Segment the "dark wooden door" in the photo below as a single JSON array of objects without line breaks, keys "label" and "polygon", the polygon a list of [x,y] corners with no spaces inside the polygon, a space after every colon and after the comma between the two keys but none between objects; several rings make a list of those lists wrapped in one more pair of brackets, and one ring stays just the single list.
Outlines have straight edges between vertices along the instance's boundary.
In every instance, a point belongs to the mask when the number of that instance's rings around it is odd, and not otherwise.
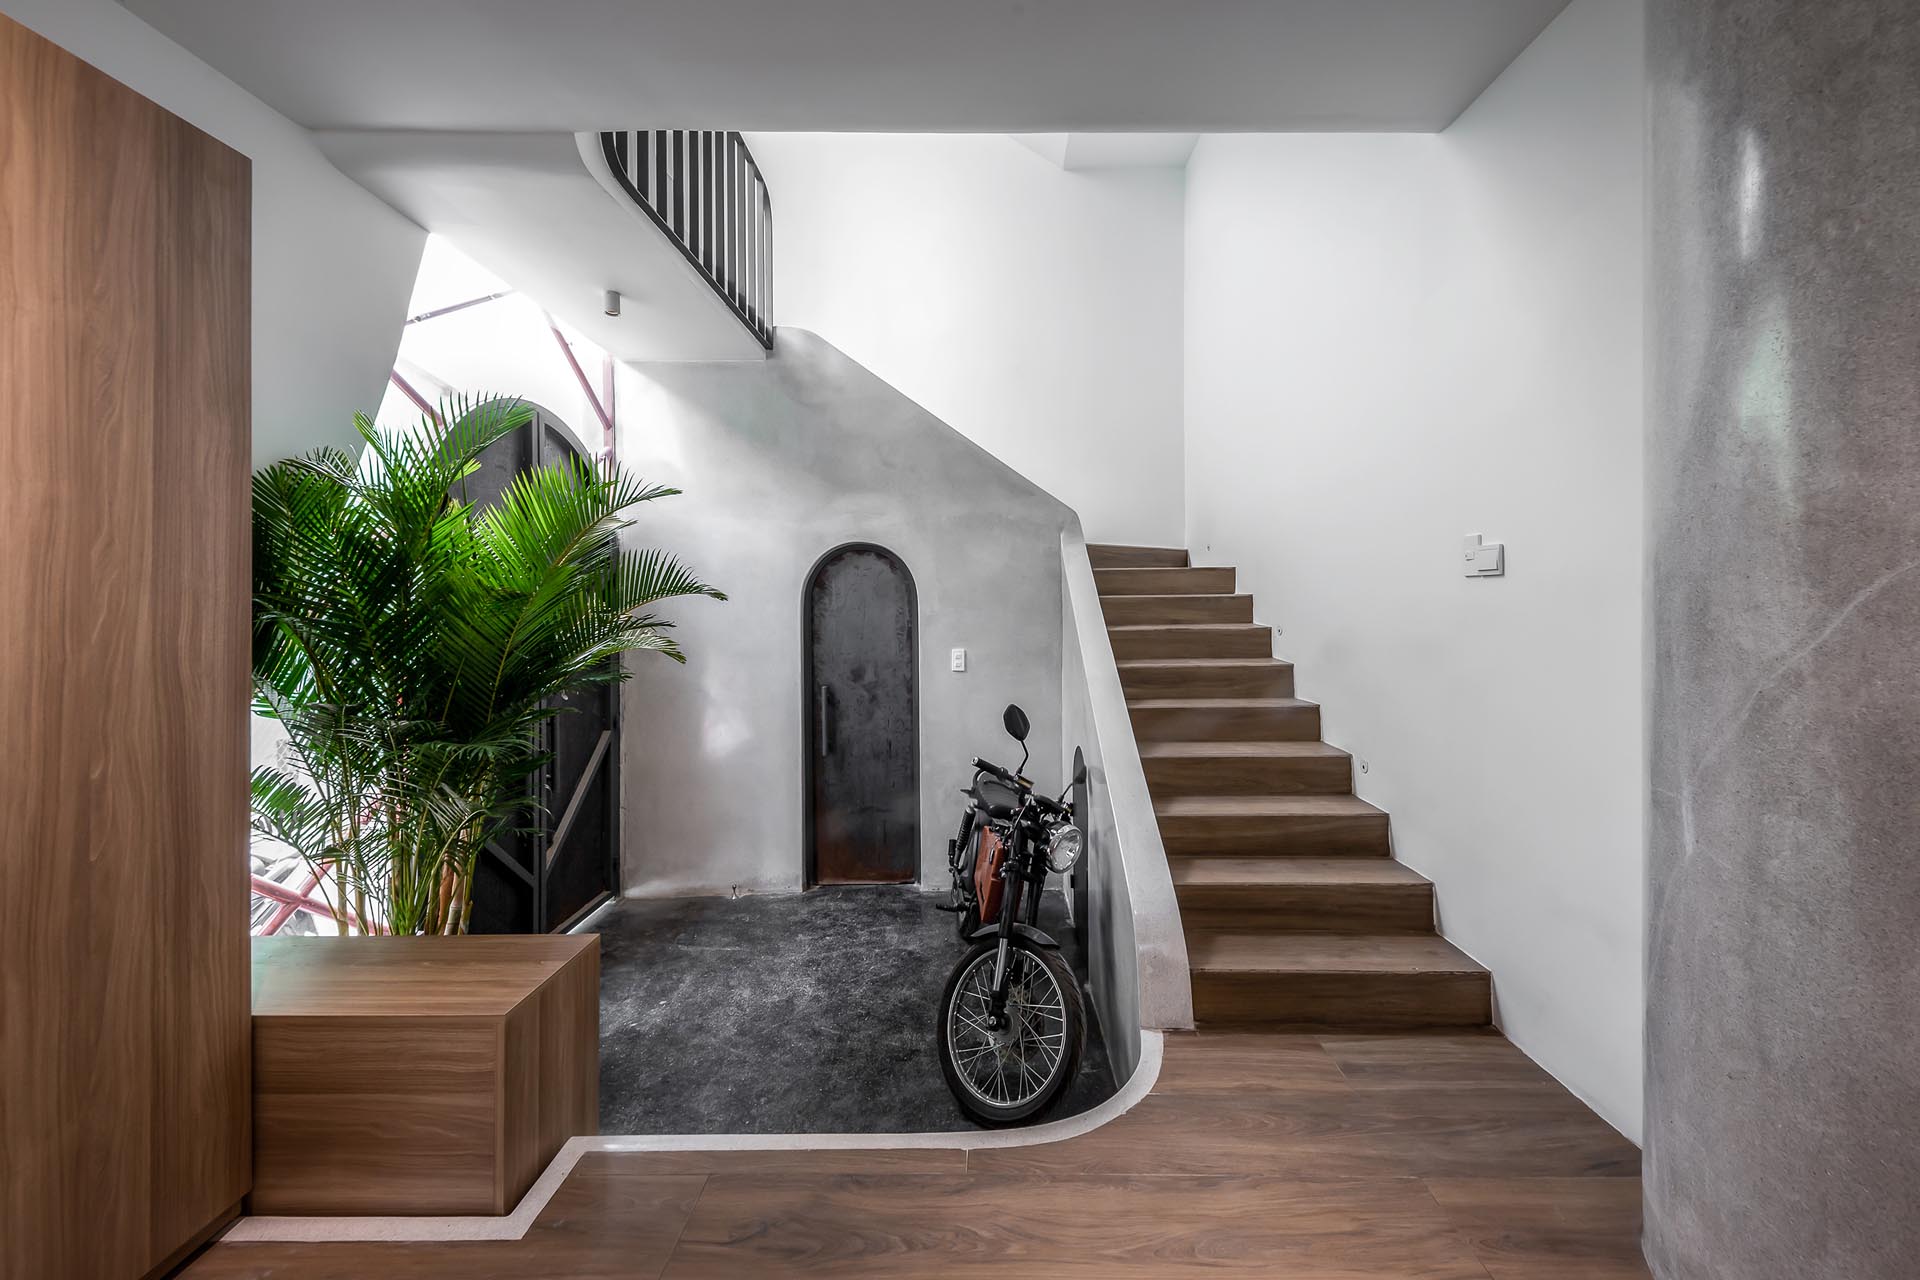
[{"label": "dark wooden door", "polygon": [[250,1181],[248,877],[250,186],[249,160],[66,52],[0,15],[0,382],[12,410],[0,425],[0,539],[11,549],[0,564],[0,809],[9,824],[0,863],[0,1277],[139,1277],[173,1260],[233,1214]]},{"label": "dark wooden door", "polygon": [[[526,817],[489,845],[475,869],[471,929],[477,933],[539,933],[564,928],[611,894],[617,881],[617,801],[618,693],[615,687],[599,685],[560,696],[560,713],[543,728],[542,748],[551,758],[530,783]],[[483,506],[493,503],[518,474],[531,468],[588,461],[586,448],[557,417],[536,406],[529,427],[495,443],[480,459],[480,469],[464,482],[465,497]]]},{"label": "dark wooden door", "polygon": [[916,608],[914,585],[902,562],[885,549],[858,544],[833,551],[814,569],[806,593],[806,641],[810,884],[914,882],[919,862],[919,807],[917,777]]}]

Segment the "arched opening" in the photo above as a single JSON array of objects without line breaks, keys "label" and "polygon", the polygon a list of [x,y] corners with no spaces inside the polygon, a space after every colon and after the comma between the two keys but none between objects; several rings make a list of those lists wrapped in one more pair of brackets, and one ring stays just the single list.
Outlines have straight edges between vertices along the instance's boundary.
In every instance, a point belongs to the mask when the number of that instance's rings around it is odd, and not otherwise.
[{"label": "arched opening", "polygon": [[806,858],[804,884],[908,883],[917,880],[920,857],[917,730],[917,599],[912,577],[898,557],[885,548],[865,543],[840,546],[821,558],[808,576],[804,601]]}]

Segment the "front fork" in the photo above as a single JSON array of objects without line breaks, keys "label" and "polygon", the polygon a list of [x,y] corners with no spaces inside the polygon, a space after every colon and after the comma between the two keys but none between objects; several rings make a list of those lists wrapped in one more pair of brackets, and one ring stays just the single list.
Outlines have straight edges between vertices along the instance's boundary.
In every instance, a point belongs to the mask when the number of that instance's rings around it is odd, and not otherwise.
[{"label": "front fork", "polygon": [[1029,891],[1022,869],[1025,865],[1024,836],[1015,835],[1016,843],[1002,863],[1000,871],[1006,882],[1002,896],[993,981],[988,1012],[988,1027],[993,1030],[1002,1030],[1007,1026],[1006,1007],[1009,993],[1011,945],[1022,896]]}]

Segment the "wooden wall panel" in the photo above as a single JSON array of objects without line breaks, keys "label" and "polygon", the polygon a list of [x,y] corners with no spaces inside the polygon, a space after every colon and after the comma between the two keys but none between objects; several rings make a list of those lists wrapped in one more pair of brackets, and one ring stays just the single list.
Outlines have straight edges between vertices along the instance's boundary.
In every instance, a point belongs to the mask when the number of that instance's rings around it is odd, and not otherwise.
[{"label": "wooden wall panel", "polygon": [[248,661],[249,165],[245,158],[10,20],[0,16],[0,384],[7,398],[0,435],[0,771],[0,1083],[0,1276],[111,1278],[147,1274],[230,1212],[249,1185],[247,888],[245,876]]}]

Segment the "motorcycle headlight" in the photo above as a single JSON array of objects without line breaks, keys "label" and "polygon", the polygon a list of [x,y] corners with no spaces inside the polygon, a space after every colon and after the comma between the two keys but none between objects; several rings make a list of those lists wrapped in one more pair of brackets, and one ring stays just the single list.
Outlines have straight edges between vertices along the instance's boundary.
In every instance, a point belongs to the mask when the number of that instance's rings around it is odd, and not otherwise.
[{"label": "motorcycle headlight", "polygon": [[1056,828],[1049,839],[1047,854],[1048,867],[1054,872],[1064,874],[1073,868],[1082,855],[1085,845],[1084,836],[1076,826],[1067,824]]}]

